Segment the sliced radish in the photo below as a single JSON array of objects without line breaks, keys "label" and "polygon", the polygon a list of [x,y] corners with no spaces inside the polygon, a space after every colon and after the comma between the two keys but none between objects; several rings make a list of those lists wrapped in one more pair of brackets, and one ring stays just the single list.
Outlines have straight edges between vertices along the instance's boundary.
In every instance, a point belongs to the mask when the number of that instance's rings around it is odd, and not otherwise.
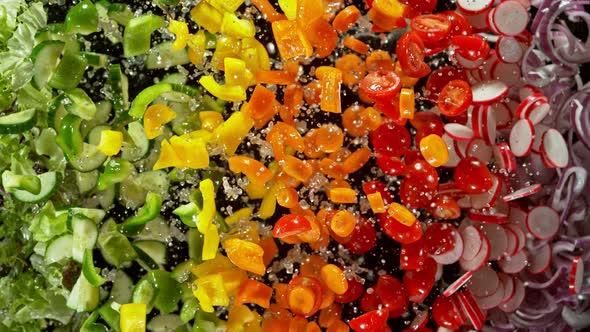
[{"label": "sliced radish", "polygon": [[511,193],[503,197],[503,200],[506,202],[512,201],[518,199],[532,195],[540,191],[542,187],[541,184],[535,184],[522,188]]},{"label": "sliced radish", "polygon": [[458,188],[454,182],[445,182],[447,183],[443,183],[439,184],[438,189],[438,193],[441,194],[445,194],[450,195],[455,198],[457,198],[461,197],[465,194],[462,190]]},{"label": "sliced radish", "polygon": [[449,135],[445,133],[441,137],[446,144],[449,156],[448,162],[444,164],[443,167],[449,168],[453,168],[457,166],[461,160],[461,157],[457,154],[455,146],[455,142]]},{"label": "sliced radish", "polygon": [[512,112],[510,108],[506,102],[500,102],[492,105],[493,112],[496,122],[497,128],[501,129],[507,127],[510,123],[512,119]]},{"label": "sliced radish", "polygon": [[493,183],[491,188],[487,192],[480,194],[472,194],[471,197],[472,209],[481,209],[493,206],[495,202],[499,196],[502,188],[502,183],[497,176],[493,176]]},{"label": "sliced radish", "polygon": [[484,236],[489,240],[490,244],[490,255],[489,260],[496,260],[501,259],[504,255],[506,251],[508,239],[503,227],[500,225],[492,223],[483,223],[478,226]]},{"label": "sliced radish", "polygon": [[481,330],[483,327],[486,319],[486,315],[483,312],[474,296],[467,290],[456,293],[459,301],[461,310],[468,319],[471,324],[477,330]]},{"label": "sliced radish", "polygon": [[473,100],[473,104],[477,105],[488,104],[492,104],[499,101],[507,95],[509,91],[509,87],[504,82],[497,80],[488,80],[478,83],[472,87]]},{"label": "sliced radish", "polygon": [[472,276],[467,284],[467,288],[474,296],[483,297],[488,296],[496,292],[499,286],[500,281],[495,270],[490,267],[486,265],[481,268],[473,272]]},{"label": "sliced radish", "polygon": [[508,313],[513,312],[519,308],[525,297],[525,289],[524,285],[520,279],[513,277],[514,285],[514,292],[512,296],[506,301],[498,306],[499,309],[503,311]]},{"label": "sliced radish", "polygon": [[551,239],[557,232],[559,230],[560,222],[559,214],[552,208],[548,206],[537,206],[531,210],[528,214],[526,221],[527,230],[534,236],[541,240]]},{"label": "sliced radish", "polygon": [[526,210],[524,210],[517,205],[515,204],[511,204],[510,207],[509,214],[509,218],[512,223],[525,227],[526,223],[526,220],[528,213]]},{"label": "sliced radish", "polygon": [[[489,31],[489,28],[487,22],[487,18],[488,12],[491,10],[487,9],[489,10],[485,10],[481,13],[473,15],[466,14],[464,15],[467,20],[468,20],[472,27],[474,32],[478,33],[481,32],[485,32]],[[464,13],[463,11],[460,12]]]},{"label": "sliced radish", "polygon": [[510,228],[508,227],[504,227],[507,225],[503,225],[504,229],[506,233],[507,239],[506,253],[504,254],[507,256],[511,256],[515,254],[518,250],[519,242],[519,238],[517,234]]},{"label": "sliced radish", "polygon": [[456,3],[457,6],[463,13],[471,15],[478,14],[492,7],[494,3],[494,0],[457,0]]},{"label": "sliced radish", "polygon": [[508,221],[508,217],[505,213],[498,212],[492,209],[486,210],[472,210],[467,213],[468,218],[474,221],[485,223],[489,223],[500,224],[506,223]]},{"label": "sliced radish", "polygon": [[498,167],[502,170],[509,172],[513,172],[516,168],[516,161],[514,156],[508,144],[503,142],[494,146],[493,150],[494,158]]},{"label": "sliced radish", "polygon": [[549,267],[551,262],[552,254],[552,248],[549,244],[545,243],[536,250],[534,255],[530,255],[529,260],[529,264],[527,268],[530,273],[534,274],[538,274],[546,271]]},{"label": "sliced radish", "polygon": [[493,154],[493,150],[491,146],[486,143],[483,139],[479,138],[474,138],[469,141],[466,150],[466,155],[470,157],[475,157],[485,164],[487,164],[491,162]]},{"label": "sliced radish", "polygon": [[532,85],[527,84],[527,85],[522,86],[519,90],[518,94],[521,101],[523,101],[528,97],[536,93],[542,94],[541,90],[538,88]]},{"label": "sliced radish", "polygon": [[470,109],[468,115],[470,116],[469,121],[470,119],[469,124],[472,130],[473,130],[474,138],[481,138],[483,134],[482,126],[483,106],[476,106],[471,108]]},{"label": "sliced radish", "polygon": [[498,265],[504,272],[509,274],[513,274],[517,273],[521,271],[526,267],[527,263],[527,257],[525,253],[524,249],[517,252],[516,254],[509,257],[505,257],[498,261]]},{"label": "sliced radish", "polygon": [[474,271],[480,269],[488,261],[490,250],[490,244],[488,238],[482,237],[483,241],[482,245],[478,253],[473,259],[469,260],[459,259],[459,263],[462,269],[466,271]]},{"label": "sliced radish", "polygon": [[483,66],[479,68],[481,80],[479,81],[484,81],[491,80],[492,78],[492,68],[494,64],[497,60],[498,58],[496,52],[492,48],[489,53],[488,57],[484,62]]},{"label": "sliced radish", "polygon": [[504,291],[504,295],[502,300],[502,304],[503,303],[509,300],[514,294],[514,281],[512,277],[507,275],[503,273],[498,273],[498,276],[500,280],[503,285]]},{"label": "sliced radish", "polygon": [[518,86],[521,82],[522,76],[520,65],[513,63],[508,63],[498,60],[497,60],[492,67],[492,78],[499,80],[505,83],[510,87]]},{"label": "sliced radish", "polygon": [[469,144],[469,141],[454,141],[454,146],[456,154],[462,159],[466,157],[467,153],[467,149]]},{"label": "sliced radish", "polygon": [[443,293],[444,296],[448,297],[450,296],[460,289],[463,285],[469,281],[473,274],[473,272],[472,271],[468,271],[465,273],[450,285],[447,287]]},{"label": "sliced radish", "polygon": [[534,139],[535,133],[535,129],[533,124],[530,120],[526,119],[520,119],[515,123],[510,132],[509,141],[510,147],[513,154],[517,157],[522,157],[526,155],[531,151]]},{"label": "sliced radish", "polygon": [[463,57],[459,54],[458,53],[454,53],[452,57],[455,59],[457,64],[461,67],[465,69],[474,69],[478,68],[483,64],[484,60],[485,59],[469,60]]},{"label": "sliced radish", "polygon": [[522,58],[524,53],[521,47],[519,42],[516,38],[509,36],[500,36],[496,44],[496,51],[500,60],[506,63],[510,63],[512,64],[520,62]]},{"label": "sliced radish", "polygon": [[532,151],[539,153],[541,152],[541,146],[543,134],[548,130],[552,128],[548,126],[541,123],[536,125],[535,126],[535,136],[532,148]]},{"label": "sliced radish", "polygon": [[479,252],[484,242],[480,230],[472,225],[471,225],[464,228],[461,232],[462,238],[463,238],[464,246],[463,254],[461,258],[466,260],[470,260],[474,259]]},{"label": "sliced radish", "polygon": [[473,130],[467,126],[461,124],[453,123],[447,123],[444,127],[446,133],[454,140],[459,140],[457,141],[466,140],[470,140],[474,135]]},{"label": "sliced radish", "polygon": [[522,6],[518,1],[508,0],[509,1],[504,1],[494,8],[494,14],[493,12],[492,20],[498,32],[503,35],[514,36],[519,34],[526,29],[529,19],[529,14],[525,7]]},{"label": "sliced radish", "polygon": [[431,256],[437,263],[446,265],[455,263],[460,259],[463,253],[464,249],[464,245],[462,237],[458,230],[453,231],[454,244],[454,248],[442,254],[438,255],[433,255]]},{"label": "sliced radish", "polygon": [[525,117],[529,119],[535,125],[540,123],[550,112],[551,106],[547,100],[541,99],[532,104],[526,111]]},{"label": "sliced radish", "polygon": [[570,293],[574,294],[578,294],[581,289],[583,284],[584,270],[583,259],[579,256],[575,256],[572,262],[572,266],[571,271],[569,277],[569,289]]},{"label": "sliced radish", "polygon": [[501,33],[499,32],[497,27],[494,21],[493,17],[495,14],[495,8],[491,8],[487,13],[486,18],[485,16],[486,22],[486,23],[491,32],[492,32],[497,35],[501,35]]},{"label": "sliced radish", "polygon": [[567,143],[561,134],[555,129],[551,128],[544,133],[542,137],[541,149],[541,153],[546,162],[556,168],[562,168],[567,166],[569,161],[569,156]]},{"label": "sliced radish", "polygon": [[528,116],[533,107],[539,103],[548,103],[548,98],[544,94],[540,93],[533,93],[520,102],[515,110],[515,116],[520,119],[528,118]]},{"label": "sliced radish", "polygon": [[518,240],[516,251],[513,252],[511,256],[515,254],[516,252],[521,250],[525,247],[526,243],[526,234],[522,227],[517,224],[508,224],[502,225],[516,234]]},{"label": "sliced radish", "polygon": [[488,310],[494,308],[503,302],[504,294],[504,288],[502,283],[500,282],[496,291],[492,294],[483,297],[479,297],[474,295],[475,299],[480,307],[480,308],[484,310]]},{"label": "sliced radish", "polygon": [[457,203],[461,209],[466,210],[464,209],[469,209],[472,207],[471,198],[470,196],[466,195],[457,200]]},{"label": "sliced radish", "polygon": [[490,106],[485,106],[482,110],[481,120],[482,120],[481,124],[482,132],[482,137],[487,144],[495,144],[496,138],[496,119],[493,110]]}]

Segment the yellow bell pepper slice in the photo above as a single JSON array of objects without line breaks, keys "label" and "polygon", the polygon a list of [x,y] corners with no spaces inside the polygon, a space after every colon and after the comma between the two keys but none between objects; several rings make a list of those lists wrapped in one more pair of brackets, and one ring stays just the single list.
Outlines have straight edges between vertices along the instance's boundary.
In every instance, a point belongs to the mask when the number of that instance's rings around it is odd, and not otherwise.
[{"label": "yellow bell pepper slice", "polygon": [[119,131],[103,130],[101,133],[100,142],[97,149],[107,156],[111,156],[115,155],[119,153],[122,147],[123,139],[123,133]]},{"label": "yellow bell pepper slice", "polygon": [[188,53],[189,59],[193,65],[200,65],[204,58],[206,50],[206,38],[204,30],[199,30],[198,32],[189,36],[188,41],[188,46],[189,48]]},{"label": "yellow bell pepper slice", "polygon": [[233,113],[227,120],[216,128],[213,133],[215,138],[214,140],[224,151],[229,156],[233,155],[239,145],[246,136],[253,126],[254,122],[246,113],[238,111]]},{"label": "yellow bell pepper slice", "polygon": [[207,2],[211,4],[214,7],[223,12],[223,11],[232,13],[236,11],[244,2],[244,0],[207,0]]},{"label": "yellow bell pepper slice", "polygon": [[237,102],[246,100],[246,92],[244,88],[240,86],[222,85],[216,82],[213,76],[204,76],[200,78],[199,83],[210,93],[214,96],[223,100]]},{"label": "yellow bell pepper slice", "polygon": [[147,311],[146,304],[142,303],[129,303],[127,304],[123,304],[120,308],[120,328],[121,332],[142,332],[146,331],[146,317]]},{"label": "yellow bell pepper slice", "polygon": [[245,89],[250,85],[252,85],[255,83],[254,76],[249,69],[248,70],[245,60],[228,57],[224,59],[225,79],[226,85],[235,86],[239,86]]},{"label": "yellow bell pepper slice", "polygon": [[191,269],[192,274],[193,274],[197,277],[201,277],[222,272],[230,269],[234,269],[235,267],[227,257],[223,255],[216,255],[213,259],[204,261]]},{"label": "yellow bell pepper slice", "polygon": [[171,167],[176,167],[182,164],[174,149],[170,143],[166,140],[163,140],[161,144],[160,150],[160,154],[158,159],[153,167],[153,170],[156,170]]},{"label": "yellow bell pepper slice", "polygon": [[251,310],[246,306],[246,305],[242,304],[236,307],[233,307],[229,314],[227,322],[227,330],[234,332],[257,331],[261,331],[260,325],[263,318],[257,313]]},{"label": "yellow bell pepper slice", "polygon": [[229,259],[238,267],[244,270],[260,275],[264,275],[266,268],[263,261],[264,249],[257,244],[250,241],[235,238],[231,238],[223,242],[223,246]]},{"label": "yellow bell pepper slice", "polygon": [[165,105],[161,104],[154,104],[149,107],[145,112],[143,118],[144,130],[148,139],[152,139],[158,137],[164,133],[163,128],[164,125],[171,121],[176,117],[176,113],[172,109]]},{"label": "yellow bell pepper slice", "polygon": [[212,223],[216,212],[215,198],[215,194],[214,185],[211,179],[205,179],[199,183],[199,187],[203,200],[203,207],[198,216],[197,227],[200,232],[205,235],[209,229],[209,227]]},{"label": "yellow bell pepper slice", "polygon": [[226,12],[224,14],[221,26],[221,31],[223,34],[235,37],[240,38],[254,37],[256,33],[256,28],[253,21],[245,19],[241,19],[235,14]]},{"label": "yellow bell pepper slice", "polygon": [[297,17],[298,1],[296,0],[278,0],[278,4],[281,9],[285,14],[289,20],[295,20]]},{"label": "yellow bell pepper slice", "polygon": [[222,123],[224,122],[223,117],[221,113],[216,111],[202,111],[200,112],[199,113],[199,119],[201,122],[201,128],[204,130],[211,132],[216,128]]},{"label": "yellow bell pepper slice", "polygon": [[170,137],[170,143],[181,163],[176,167],[198,169],[207,167],[209,164],[209,154],[206,147],[206,143],[200,139],[195,139],[177,136]]},{"label": "yellow bell pepper slice", "polygon": [[200,26],[204,28],[213,34],[215,34],[220,31],[221,25],[223,18],[223,13],[205,1],[201,1],[195,6],[191,9],[190,14],[192,20]]},{"label": "yellow bell pepper slice", "polygon": [[179,51],[185,48],[187,44],[189,37],[189,31],[187,23],[175,20],[170,20],[168,28],[169,32],[175,35],[175,39],[171,47],[173,51]]},{"label": "yellow bell pepper slice", "polygon": [[200,277],[194,281],[196,288],[193,292],[193,294],[199,301],[202,310],[206,312],[213,312],[214,310],[213,306],[225,306],[229,305],[229,297],[224,286],[224,280],[220,274],[213,274],[201,277]]},{"label": "yellow bell pepper slice", "polygon": [[249,207],[245,207],[237,211],[225,218],[225,222],[230,226],[235,224],[237,223],[241,220],[249,220],[252,215],[253,211],[253,208]]},{"label": "yellow bell pepper slice", "polygon": [[197,139],[201,140],[206,143],[212,141],[214,137],[213,138],[213,133],[204,129],[198,129],[200,130],[193,131],[180,136],[181,137],[185,139]]},{"label": "yellow bell pepper slice", "polygon": [[241,50],[239,55],[241,59],[245,61],[248,69],[254,74],[259,70],[270,70],[270,59],[267,51],[264,45],[254,38],[244,38],[241,42]]},{"label": "yellow bell pepper slice", "polygon": [[224,35],[217,39],[216,47],[210,62],[211,66],[219,70],[224,71],[224,59],[227,57],[240,58],[242,50],[242,43],[240,39],[228,35]]},{"label": "yellow bell pepper slice", "polygon": [[217,226],[214,224],[210,224],[204,234],[202,257],[202,260],[209,260],[215,258],[218,250],[220,239]]},{"label": "yellow bell pepper slice", "polygon": [[272,22],[272,27],[273,35],[277,45],[281,58],[286,60],[304,56],[311,56],[313,53],[313,48],[307,39],[306,39],[295,21],[283,20]]},{"label": "yellow bell pepper slice", "polygon": [[280,189],[284,188],[284,184],[279,182],[275,182],[269,189],[264,196],[258,211],[258,216],[262,219],[266,219],[274,215],[276,209],[277,199],[277,195]]}]

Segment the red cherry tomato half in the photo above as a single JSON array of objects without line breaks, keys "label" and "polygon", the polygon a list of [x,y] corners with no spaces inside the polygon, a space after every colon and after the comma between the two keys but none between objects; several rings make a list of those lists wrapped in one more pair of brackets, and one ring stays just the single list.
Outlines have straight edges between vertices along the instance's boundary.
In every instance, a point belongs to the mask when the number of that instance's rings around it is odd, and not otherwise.
[{"label": "red cherry tomato half", "polygon": [[384,101],[389,100],[399,94],[401,87],[401,79],[394,71],[382,70],[372,71],[361,80],[359,87],[366,96],[375,101]]},{"label": "red cherry tomato half", "polygon": [[454,178],[456,186],[460,189],[469,194],[474,194],[483,193],[489,190],[493,185],[493,178],[491,173],[485,164],[475,157],[468,157],[461,160],[454,170]]},{"label": "red cherry tomato half", "polygon": [[431,201],[437,194],[437,188],[431,186],[424,183],[414,181],[404,178],[401,182],[400,190],[399,193],[401,202],[411,208],[425,208],[429,206]]},{"label": "red cherry tomato half", "polygon": [[424,53],[425,47],[423,41],[417,33],[413,31],[407,31],[398,41],[396,47],[396,53],[400,63],[403,72],[409,76],[419,78],[427,76],[431,71],[429,65],[424,60]]},{"label": "red cherry tomato half", "polygon": [[386,205],[393,202],[393,197],[387,188],[387,186],[382,182],[378,180],[372,180],[364,182],[363,183],[362,185],[363,191],[366,195],[378,192],[380,193],[383,200]]},{"label": "red cherry tomato half", "polygon": [[275,224],[273,228],[273,237],[278,238],[282,238],[302,233],[311,230],[312,227],[310,222],[304,217],[299,215],[289,214],[280,218]]},{"label": "red cherry tomato half", "polygon": [[349,322],[349,326],[356,332],[380,332],[385,326],[387,322],[388,315],[388,311],[385,309],[377,309],[379,310],[374,310],[357,317],[353,319]]},{"label": "red cherry tomato half", "polygon": [[353,254],[362,254],[370,250],[375,246],[377,239],[375,228],[371,222],[361,216],[358,221],[357,226],[351,235],[349,236],[350,240],[342,245]]},{"label": "red cherry tomato half", "polygon": [[433,332],[432,329],[431,329],[427,327],[419,327],[418,329],[408,328],[401,331],[403,332]]},{"label": "red cherry tomato half", "polygon": [[392,176],[398,176],[403,174],[406,166],[404,162],[401,158],[397,157],[393,157],[384,155],[377,155],[376,159],[378,167],[387,175]]},{"label": "red cherry tomato half", "polygon": [[448,223],[442,222],[435,222],[428,227],[424,233],[424,244],[426,252],[430,255],[438,255],[443,254],[453,249],[455,245],[454,233],[458,231],[454,226]]},{"label": "red cherry tomato half", "polygon": [[423,231],[420,223],[418,221],[411,226],[407,226],[401,223],[386,213],[382,213],[377,216],[380,227],[387,236],[400,243],[410,243],[418,241],[422,236]]},{"label": "red cherry tomato half", "polygon": [[375,108],[380,111],[387,116],[388,119],[392,120],[392,122],[399,126],[404,126],[407,122],[408,118],[402,118],[399,108],[399,95],[387,101],[377,101],[374,105]]},{"label": "red cherry tomato half", "polygon": [[417,241],[412,243],[406,243],[402,244],[400,254],[400,267],[404,270],[415,270],[421,268],[428,257],[425,249],[424,242],[421,238]]},{"label": "red cherry tomato half", "polygon": [[[322,302],[323,292],[323,288],[321,282],[317,279],[313,277],[300,275],[300,276],[295,277],[289,282],[287,290],[287,296],[290,309],[293,313],[307,317],[314,315],[319,309]],[[301,301],[295,301],[299,298],[305,298]],[[306,303],[313,300],[312,304]]]},{"label": "red cherry tomato half", "polygon": [[427,257],[423,265],[420,269],[406,271],[403,277],[403,284],[409,300],[415,303],[422,303],[429,294],[435,282],[437,269],[437,264],[431,257]]},{"label": "red cherry tomato half", "polygon": [[411,135],[405,127],[399,126],[392,122],[386,122],[370,133],[370,140],[374,148],[374,150],[377,154],[395,157],[401,157],[410,148],[411,142]]},{"label": "red cherry tomato half", "polygon": [[437,0],[407,0],[406,2],[410,8],[411,8],[420,13],[431,13],[435,9],[437,4]]},{"label": "red cherry tomato half", "polygon": [[361,298],[360,303],[360,309],[364,312],[368,312],[379,309],[380,304],[381,306],[381,301],[379,297],[375,292],[374,287],[371,287],[369,292],[365,291]]},{"label": "red cherry tomato half", "polygon": [[[444,124],[440,116],[435,113],[431,112],[415,112],[413,119],[410,120],[410,123],[415,129],[427,131],[433,133],[438,133],[442,134],[444,130]],[[445,86],[442,84],[441,89]],[[432,77],[433,73],[430,77]]]},{"label": "red cherry tomato half", "polygon": [[463,57],[468,60],[473,61],[485,59],[490,51],[490,47],[486,39],[476,34],[467,36],[461,35],[455,36],[451,38],[451,45],[455,48],[455,52]]},{"label": "red cherry tomato half", "polygon": [[432,305],[432,316],[438,325],[452,330],[456,330],[460,328],[461,324],[461,319],[457,311],[449,297],[445,297],[441,295],[435,299]]},{"label": "red cherry tomato half", "polygon": [[433,201],[431,206],[428,211],[434,217],[438,219],[447,220],[453,220],[459,218],[461,214],[461,210],[457,202],[453,197],[449,195],[444,194],[442,195],[438,195]]},{"label": "red cherry tomato half", "polygon": [[[425,97],[429,100],[435,102],[438,100],[440,93],[447,83],[450,81],[458,79],[461,80],[466,81],[467,79],[465,72],[459,70],[455,67],[451,66],[447,66],[436,70],[432,72],[429,76],[425,86]],[[418,113],[416,113],[414,117],[415,118]],[[429,113],[427,112],[420,112],[423,113]]]},{"label": "red cherry tomato half", "polygon": [[451,117],[459,115],[467,111],[468,107],[471,105],[473,98],[471,87],[465,80],[452,80],[446,84],[440,93],[437,104],[439,110],[443,115]]},{"label": "red cherry tomato half", "polygon": [[375,287],[375,292],[379,297],[384,308],[389,309],[389,317],[392,318],[397,317],[392,315],[397,315],[400,311],[405,312],[405,309],[407,309],[408,301],[405,289],[401,282],[393,276],[386,274],[380,276]]},{"label": "red cherry tomato half", "polygon": [[451,36],[464,35],[472,35],[473,31],[472,27],[469,21],[461,14],[455,11],[451,10],[449,11],[445,11],[438,14],[443,15],[447,17],[447,19],[451,22],[451,26],[450,31]]},{"label": "red cherry tomato half", "polygon": [[431,14],[423,15],[412,18],[410,25],[413,31],[414,31],[421,37],[425,44],[432,42],[437,42],[448,37],[450,33],[451,26],[451,22],[446,16],[442,15]]},{"label": "red cherry tomato half", "polygon": [[334,302],[345,304],[343,303],[348,303],[352,302],[356,300],[363,295],[364,291],[364,287],[360,282],[353,278],[348,280],[348,287],[347,291],[343,294],[339,295],[335,295]]},{"label": "red cherry tomato half", "polygon": [[405,170],[405,176],[404,180],[408,180],[415,183],[422,184],[429,188],[437,188],[439,183],[439,177],[436,168],[432,166],[422,159],[418,159],[408,164]]}]

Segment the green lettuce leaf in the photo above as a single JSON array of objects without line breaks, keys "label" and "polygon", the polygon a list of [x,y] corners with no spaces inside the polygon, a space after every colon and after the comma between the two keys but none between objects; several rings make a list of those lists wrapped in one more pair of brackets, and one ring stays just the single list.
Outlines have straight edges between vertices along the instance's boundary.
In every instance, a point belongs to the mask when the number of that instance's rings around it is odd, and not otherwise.
[{"label": "green lettuce leaf", "polygon": [[17,24],[17,15],[20,9],[24,2],[23,0],[4,0],[0,5],[0,50],[6,48],[7,40],[12,36],[13,32],[16,28]]}]

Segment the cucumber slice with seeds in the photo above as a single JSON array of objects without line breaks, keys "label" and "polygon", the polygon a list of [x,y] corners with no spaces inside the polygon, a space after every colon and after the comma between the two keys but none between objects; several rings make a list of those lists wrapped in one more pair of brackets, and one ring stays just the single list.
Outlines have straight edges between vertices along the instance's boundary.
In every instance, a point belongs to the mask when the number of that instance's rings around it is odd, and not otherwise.
[{"label": "cucumber slice with seeds", "polygon": [[35,203],[40,202],[47,199],[56,192],[62,181],[62,177],[61,173],[53,172],[47,172],[38,176],[41,183],[41,191],[37,194],[33,194],[27,191],[23,190],[15,190],[13,194],[15,198],[23,202],[31,203]]},{"label": "cucumber slice with seeds", "polygon": [[46,40],[37,45],[33,50],[31,54],[31,59],[33,63],[33,78],[32,80],[36,88],[42,88],[47,84],[53,75],[58,65],[60,57],[63,51],[65,43],[57,40]]},{"label": "cucumber slice with seeds", "polygon": [[52,240],[47,247],[45,253],[45,260],[47,264],[51,264],[62,260],[63,259],[71,257],[73,244],[73,236],[70,234],[66,234]]},{"label": "cucumber slice with seeds", "polygon": [[26,131],[30,129],[35,125],[36,119],[36,113],[35,109],[31,109],[14,113],[13,113],[0,117],[0,134],[13,134],[20,133]]}]

